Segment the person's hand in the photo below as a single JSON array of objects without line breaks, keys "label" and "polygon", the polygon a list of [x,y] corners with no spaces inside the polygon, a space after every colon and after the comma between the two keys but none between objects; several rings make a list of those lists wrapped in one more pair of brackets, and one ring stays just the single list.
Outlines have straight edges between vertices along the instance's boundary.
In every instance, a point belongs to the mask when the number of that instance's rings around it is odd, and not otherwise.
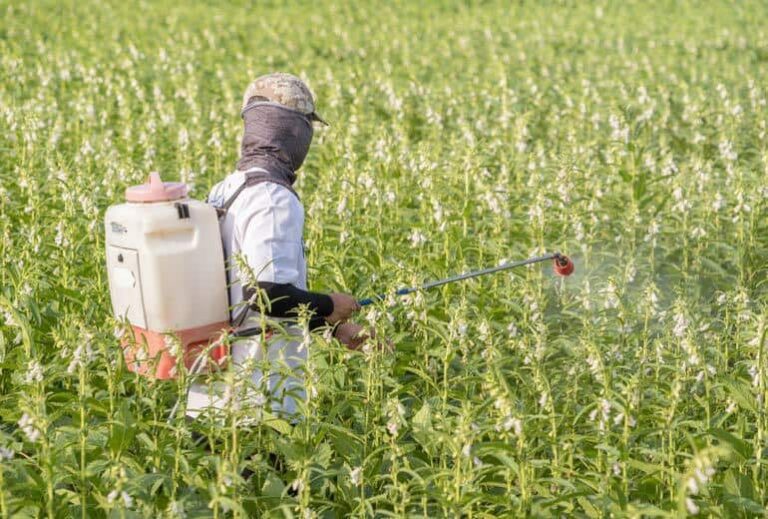
[{"label": "person's hand", "polygon": [[374,333],[366,331],[364,327],[354,323],[342,323],[336,328],[335,335],[336,338],[350,349],[355,350],[361,347],[367,338]]},{"label": "person's hand", "polygon": [[328,323],[333,324],[342,323],[348,320],[355,312],[359,311],[361,307],[353,296],[346,294],[334,293],[330,295],[334,307],[333,312],[325,319]]},{"label": "person's hand", "polygon": [[388,340],[377,339],[374,329],[367,329],[355,323],[342,323],[336,328],[335,337],[350,349],[355,350],[360,349],[367,340],[374,341],[377,348],[392,351],[394,347],[393,343]]}]

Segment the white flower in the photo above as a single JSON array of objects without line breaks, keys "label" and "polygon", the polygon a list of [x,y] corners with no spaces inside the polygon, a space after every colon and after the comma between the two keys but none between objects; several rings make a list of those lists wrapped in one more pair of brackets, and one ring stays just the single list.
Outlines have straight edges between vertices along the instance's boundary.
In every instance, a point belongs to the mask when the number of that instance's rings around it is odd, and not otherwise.
[{"label": "white flower", "polygon": [[3,310],[3,317],[5,322],[8,327],[13,327],[18,325],[13,317],[13,316],[9,311],[5,310]]},{"label": "white flower", "polygon": [[163,335],[164,346],[173,356],[177,358],[181,358],[184,354],[184,350],[180,339],[174,333],[168,333]]},{"label": "white flower", "polygon": [[465,337],[467,333],[468,328],[467,324],[463,322],[459,322],[457,328],[458,333],[460,337]]},{"label": "white flower", "polygon": [[720,211],[725,205],[724,199],[720,192],[716,192],[715,199],[712,205],[713,210],[716,212]]},{"label": "white flower", "polygon": [[40,363],[35,360],[29,362],[27,371],[24,379],[27,384],[31,384],[43,381],[43,369]]},{"label": "white flower", "polygon": [[590,371],[594,376],[598,376],[600,374],[601,366],[600,360],[596,355],[591,354],[587,357],[586,361]]},{"label": "white flower", "polygon": [[618,294],[618,289],[614,282],[610,281],[606,287],[601,291],[605,298],[604,305],[604,309],[613,309],[618,308],[620,301]]},{"label": "white flower", "polygon": [[655,220],[653,220],[650,225],[647,233],[644,239],[645,242],[649,242],[653,240],[659,233],[660,229],[658,222]]},{"label": "white flower", "polygon": [[685,502],[687,511],[692,515],[696,515],[698,514],[700,510],[698,506],[696,504],[690,497],[686,497],[686,498]]},{"label": "white flower", "polygon": [[346,197],[342,197],[338,204],[336,209],[337,213],[337,214],[341,215],[345,212],[347,204],[347,200]]},{"label": "white flower", "polygon": [[302,479],[301,478],[296,478],[290,485],[290,487],[293,491],[297,492],[301,492],[302,491],[304,487],[304,483]]},{"label": "white flower", "polygon": [[67,370],[68,374],[73,374],[76,370],[78,366],[85,366],[93,359],[94,355],[90,342],[90,337],[86,336],[80,343],[72,355],[72,359],[69,364]]},{"label": "white flower", "polygon": [[466,457],[469,457],[471,454],[472,445],[469,443],[467,443],[463,446],[462,451],[462,455]]},{"label": "white flower", "polygon": [[699,364],[699,360],[698,354],[694,346],[688,338],[683,338],[681,341],[681,348],[687,353],[688,357],[686,363],[692,366]]},{"label": "white flower", "polygon": [[382,312],[375,307],[372,306],[368,312],[366,312],[365,319],[371,327],[375,326],[376,322],[378,321],[382,314]]},{"label": "white flower", "polygon": [[312,338],[310,334],[307,329],[303,330],[302,339],[298,348],[298,351],[301,352],[308,351],[308,348],[311,346]]},{"label": "white flower", "polygon": [[507,431],[513,430],[516,436],[520,436],[522,433],[522,421],[518,418],[510,416],[504,421],[504,429]]},{"label": "white flower", "polygon": [[719,144],[719,150],[721,155],[724,160],[731,162],[735,161],[738,157],[738,154],[734,151],[732,142],[728,140],[721,140]]},{"label": "white flower", "polygon": [[710,464],[709,460],[696,459],[694,462],[696,466],[694,469],[693,474],[686,482],[686,487],[691,495],[697,495],[703,485],[706,485],[715,473],[715,469]]},{"label": "white flower", "polygon": [[179,132],[178,137],[178,142],[181,149],[183,150],[187,148],[190,142],[189,132],[186,128],[182,127]]},{"label": "white flower", "polygon": [[702,227],[698,226],[691,231],[691,236],[695,239],[699,239],[705,237],[707,233],[706,232]]},{"label": "white flower", "polygon": [[685,315],[681,313],[676,313],[674,316],[674,323],[673,333],[676,337],[680,338],[684,337],[689,324],[689,322]]},{"label": "white flower", "polygon": [[507,328],[507,332],[509,333],[510,337],[515,337],[519,334],[519,330],[518,328],[514,322],[513,322],[509,324]]},{"label": "white flower", "polygon": [[360,486],[362,482],[363,472],[362,467],[356,467],[350,471],[350,480],[354,486]]},{"label": "white flower", "polygon": [[255,395],[255,396],[253,401],[256,407],[262,407],[266,404],[267,400],[266,396],[262,393],[260,392]]},{"label": "white flower", "polygon": [[481,341],[485,342],[491,339],[491,330],[490,326],[487,321],[482,320],[478,327],[478,335]]},{"label": "white flower", "polygon": [[107,500],[110,504],[115,502],[119,496],[123,500],[124,506],[127,508],[131,507],[133,503],[133,499],[127,492],[123,491],[118,491],[117,489],[113,489],[107,496]]},{"label": "white flower", "polygon": [[387,424],[387,429],[390,434],[390,435],[395,436],[398,434],[399,429],[399,425],[396,421],[392,420]]},{"label": "white flower", "polygon": [[598,428],[601,432],[605,430],[607,423],[610,417],[610,413],[612,405],[607,399],[601,399],[599,407],[598,405],[590,412],[589,417],[590,420],[595,421],[599,417],[598,424]]},{"label": "white flower", "polygon": [[187,516],[181,501],[174,501],[169,504],[168,511],[171,517],[181,519],[185,519]]},{"label": "white flower", "polygon": [[753,365],[748,368],[748,373],[749,373],[752,380],[753,386],[758,387],[759,385],[759,372],[757,367]]},{"label": "white flower", "polygon": [[537,204],[531,206],[528,211],[528,216],[531,222],[535,224],[542,221],[544,216],[544,212],[541,206],[537,202]]},{"label": "white flower", "polygon": [[14,456],[14,452],[12,449],[5,447],[0,447],[0,462],[7,460],[11,460]]},{"label": "white flower", "polygon": [[425,243],[427,240],[426,236],[420,231],[414,228],[409,236],[412,247],[417,247]]},{"label": "white flower", "polygon": [[631,283],[635,280],[637,273],[637,269],[634,263],[632,263],[627,266],[625,274],[627,283]]},{"label": "white flower", "polygon": [[56,227],[56,235],[54,241],[57,247],[61,247],[62,245],[66,246],[70,243],[66,238],[63,221],[60,221]]}]

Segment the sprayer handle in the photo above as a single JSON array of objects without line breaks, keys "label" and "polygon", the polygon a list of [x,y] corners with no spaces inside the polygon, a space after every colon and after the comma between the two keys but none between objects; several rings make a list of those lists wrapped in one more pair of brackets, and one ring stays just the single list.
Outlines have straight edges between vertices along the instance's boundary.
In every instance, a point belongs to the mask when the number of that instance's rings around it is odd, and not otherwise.
[{"label": "sprayer handle", "polygon": [[[381,294],[368,298],[359,300],[358,303],[361,306],[366,306],[375,303],[375,302],[384,300],[387,298],[387,294]],[[395,291],[393,295],[398,296],[406,295],[414,292],[420,288],[402,288]]]}]

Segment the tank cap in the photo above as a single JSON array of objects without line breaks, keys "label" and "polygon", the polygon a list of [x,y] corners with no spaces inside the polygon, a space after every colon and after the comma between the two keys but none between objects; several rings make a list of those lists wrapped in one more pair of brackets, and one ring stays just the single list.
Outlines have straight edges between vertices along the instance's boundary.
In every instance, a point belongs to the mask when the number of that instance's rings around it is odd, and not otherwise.
[{"label": "tank cap", "polygon": [[125,196],[127,201],[132,202],[157,202],[174,200],[187,197],[188,189],[186,183],[174,182],[163,182],[158,172],[151,172],[147,183],[126,188]]}]

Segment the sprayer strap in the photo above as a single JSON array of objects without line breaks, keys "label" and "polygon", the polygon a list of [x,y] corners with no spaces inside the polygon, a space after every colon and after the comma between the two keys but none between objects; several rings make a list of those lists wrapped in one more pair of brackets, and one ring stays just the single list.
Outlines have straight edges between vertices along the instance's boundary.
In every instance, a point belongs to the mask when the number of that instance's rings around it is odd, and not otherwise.
[{"label": "sprayer strap", "polygon": [[221,207],[216,207],[217,214],[220,219],[226,215],[229,209],[243,190],[247,187],[248,183],[246,179],[236,190],[224,203]]},{"label": "sprayer strap", "polygon": [[219,219],[225,216],[230,208],[244,189],[263,183],[272,183],[280,185],[292,192],[296,196],[298,196],[293,188],[290,184],[275,179],[267,178],[256,174],[259,173],[266,173],[266,170],[259,168],[245,171],[245,180],[225,202],[222,206],[216,208],[217,214]]}]

